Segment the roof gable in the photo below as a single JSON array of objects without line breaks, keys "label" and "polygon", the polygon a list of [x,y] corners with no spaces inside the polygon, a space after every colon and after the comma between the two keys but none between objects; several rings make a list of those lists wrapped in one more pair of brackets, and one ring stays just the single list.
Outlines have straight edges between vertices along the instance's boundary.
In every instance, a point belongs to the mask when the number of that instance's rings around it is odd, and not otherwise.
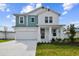
[{"label": "roof gable", "polygon": [[57,12],[53,10],[46,8],[42,6],[42,7],[37,8],[27,13],[19,14],[14,14],[15,16],[18,15],[27,15],[33,12],[35,12],[39,10],[40,9],[44,9],[48,11],[50,11],[60,16],[60,13]]}]

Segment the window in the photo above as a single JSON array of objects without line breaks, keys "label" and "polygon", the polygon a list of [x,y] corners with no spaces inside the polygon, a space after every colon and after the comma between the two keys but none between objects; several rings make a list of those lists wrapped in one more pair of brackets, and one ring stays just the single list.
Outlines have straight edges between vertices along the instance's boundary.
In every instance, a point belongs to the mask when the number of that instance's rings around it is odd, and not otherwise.
[{"label": "window", "polygon": [[45,17],[45,23],[48,23],[48,17]]},{"label": "window", "polygon": [[49,23],[52,23],[52,17],[49,17]]},{"label": "window", "polygon": [[56,36],[56,33],[53,33],[53,36]]},{"label": "window", "polygon": [[45,20],[45,23],[48,23],[48,20]]},{"label": "window", "polygon": [[34,22],[35,19],[33,18],[31,18],[31,22]]},{"label": "window", "polygon": [[56,36],[56,29],[52,29],[52,32],[53,36]]},{"label": "window", "polygon": [[45,17],[45,23],[52,23],[53,21],[52,22],[52,17]]},{"label": "window", "polygon": [[43,28],[41,28],[41,39],[44,39],[45,37],[45,29]]},{"label": "window", "polygon": [[19,24],[23,24],[24,22],[24,16],[20,16],[19,19]]}]

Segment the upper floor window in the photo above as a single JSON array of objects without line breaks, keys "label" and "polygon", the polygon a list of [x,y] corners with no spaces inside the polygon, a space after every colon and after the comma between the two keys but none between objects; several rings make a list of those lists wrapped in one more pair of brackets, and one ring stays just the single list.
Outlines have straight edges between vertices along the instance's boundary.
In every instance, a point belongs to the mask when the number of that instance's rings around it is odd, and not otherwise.
[{"label": "upper floor window", "polygon": [[52,17],[49,17],[49,23],[52,23]]},{"label": "upper floor window", "polygon": [[24,16],[19,16],[19,24],[24,24]]},{"label": "upper floor window", "polygon": [[35,18],[31,18],[31,22],[35,22]]},{"label": "upper floor window", "polygon": [[48,23],[48,17],[45,17],[45,23]]},{"label": "upper floor window", "polygon": [[52,17],[45,17],[45,23],[52,23],[53,21],[52,22]]}]

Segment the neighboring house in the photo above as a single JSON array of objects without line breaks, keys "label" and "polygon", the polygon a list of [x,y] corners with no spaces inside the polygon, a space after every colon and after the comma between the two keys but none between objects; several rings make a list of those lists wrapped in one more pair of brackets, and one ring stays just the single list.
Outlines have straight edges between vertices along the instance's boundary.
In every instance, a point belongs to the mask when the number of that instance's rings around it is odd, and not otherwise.
[{"label": "neighboring house", "polygon": [[79,38],[79,28],[75,28],[76,33],[75,38]]},{"label": "neighboring house", "polygon": [[17,42],[18,41],[23,40],[21,41],[25,40],[23,41],[28,40],[35,40],[39,42],[49,42],[53,39],[56,40],[54,39],[59,38],[64,39],[63,32],[63,26],[65,25],[61,25],[60,26],[59,21],[60,14],[56,12],[53,10],[43,7],[40,7],[30,12],[22,14],[14,14],[14,15],[16,18],[16,22],[15,29],[16,33],[15,34]]}]

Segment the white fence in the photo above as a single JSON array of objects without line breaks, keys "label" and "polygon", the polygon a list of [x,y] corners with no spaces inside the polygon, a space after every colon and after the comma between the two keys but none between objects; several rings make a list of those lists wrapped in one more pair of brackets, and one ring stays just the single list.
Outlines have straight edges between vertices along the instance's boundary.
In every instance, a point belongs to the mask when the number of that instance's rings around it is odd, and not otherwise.
[{"label": "white fence", "polygon": [[[15,39],[15,32],[9,31],[7,32],[6,33],[6,38],[9,39]],[[0,31],[0,39],[4,39],[5,37],[5,32],[4,31]]]}]

